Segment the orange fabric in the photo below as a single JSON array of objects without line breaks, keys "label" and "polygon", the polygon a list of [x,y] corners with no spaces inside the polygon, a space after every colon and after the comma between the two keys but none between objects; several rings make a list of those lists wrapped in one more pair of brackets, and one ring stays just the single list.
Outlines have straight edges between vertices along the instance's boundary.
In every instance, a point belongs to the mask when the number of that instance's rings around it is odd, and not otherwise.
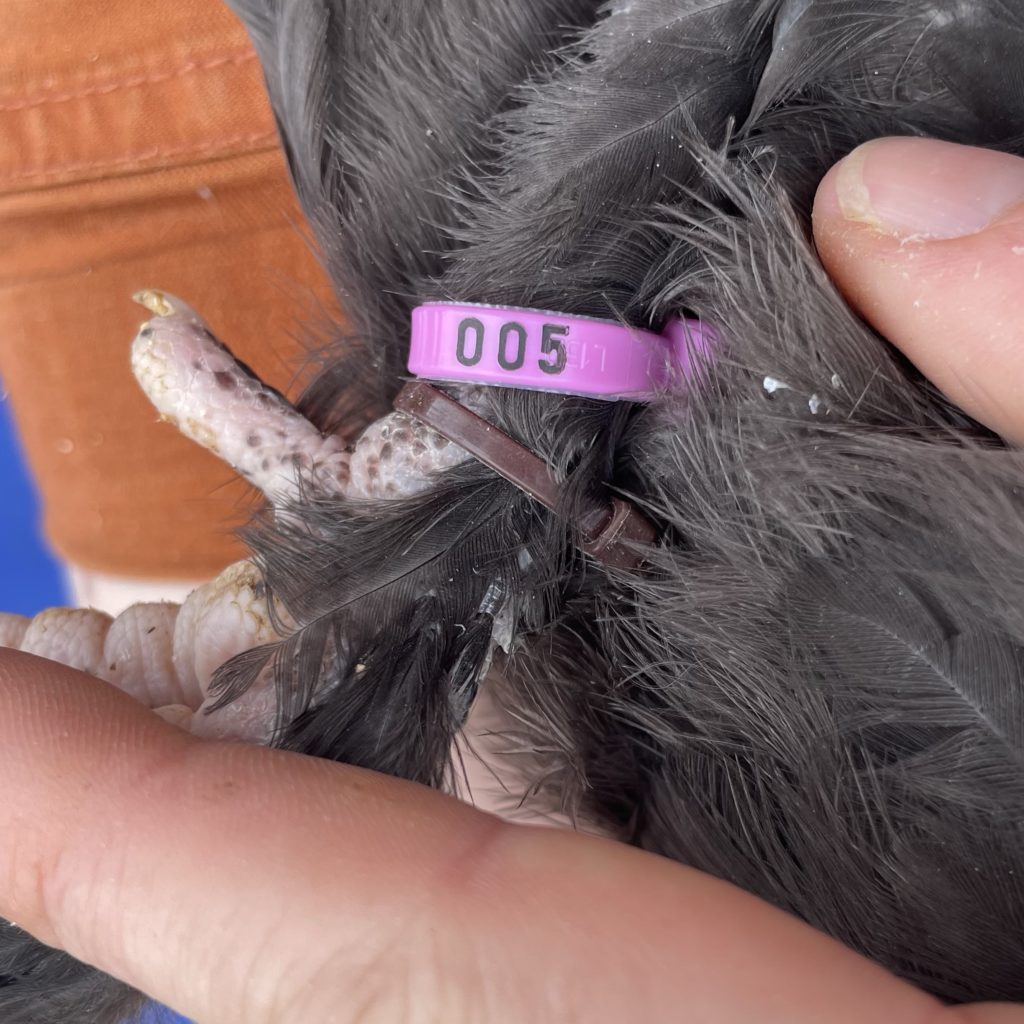
[{"label": "orange fabric", "polygon": [[283,163],[259,68],[241,25],[219,0],[3,0],[0,16],[0,368],[27,456],[41,490],[47,535],[59,554],[82,568],[129,576],[191,579],[208,576],[242,553],[230,533],[247,514],[246,490],[227,468],[159,422],[129,373],[129,342],[147,313],[129,300],[133,291],[150,286],[174,292],[195,306],[238,354],[269,382],[286,389],[300,360],[295,328],[304,311],[329,295],[321,271],[297,228],[300,218]]}]

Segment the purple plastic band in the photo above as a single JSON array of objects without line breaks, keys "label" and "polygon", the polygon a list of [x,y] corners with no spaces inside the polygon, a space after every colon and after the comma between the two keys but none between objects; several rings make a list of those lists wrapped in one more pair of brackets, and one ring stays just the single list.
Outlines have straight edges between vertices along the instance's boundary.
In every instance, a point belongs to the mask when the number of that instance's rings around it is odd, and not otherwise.
[{"label": "purple plastic band", "polygon": [[652,399],[678,371],[689,376],[693,353],[710,354],[714,331],[696,320],[674,321],[663,335],[622,325],[613,321],[521,308],[468,304],[428,303],[414,309],[408,369],[415,376],[440,381],[466,382],[584,396],[609,400],[624,399],[640,401]]}]

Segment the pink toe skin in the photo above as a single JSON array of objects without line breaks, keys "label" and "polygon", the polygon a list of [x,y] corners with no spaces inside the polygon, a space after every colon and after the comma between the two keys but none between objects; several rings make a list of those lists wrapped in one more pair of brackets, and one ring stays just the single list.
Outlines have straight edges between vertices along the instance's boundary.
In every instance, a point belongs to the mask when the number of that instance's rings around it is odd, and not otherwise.
[{"label": "pink toe skin", "polygon": [[52,608],[39,613],[31,621],[21,640],[20,650],[99,676],[103,662],[104,639],[113,621],[109,615],[90,609]]},{"label": "pink toe skin", "polygon": [[191,730],[194,713],[192,709],[184,705],[173,704],[154,708],[154,713],[170,724],[177,726],[187,732]]},{"label": "pink toe skin", "polygon": [[193,603],[196,607],[190,647],[196,678],[203,700],[208,696],[208,688],[216,670],[234,656],[252,648],[281,639],[274,626],[268,605],[268,601],[260,572],[251,561],[241,561],[229,567],[212,581],[191,595],[182,613]]},{"label": "pink toe skin", "polygon": [[30,622],[29,618],[11,613],[0,613],[0,647],[19,648]]},{"label": "pink toe skin", "polygon": [[188,703],[173,664],[173,637],[179,606],[169,603],[140,603],[131,606],[114,620],[104,642],[104,659],[98,675],[149,707]]},{"label": "pink toe skin", "polygon": [[208,713],[208,709],[217,701],[212,697],[193,715],[190,730],[194,735],[210,739],[233,740],[257,744],[267,744],[272,740],[277,708],[276,692],[272,681],[267,674],[254,683],[250,689],[227,706]]}]

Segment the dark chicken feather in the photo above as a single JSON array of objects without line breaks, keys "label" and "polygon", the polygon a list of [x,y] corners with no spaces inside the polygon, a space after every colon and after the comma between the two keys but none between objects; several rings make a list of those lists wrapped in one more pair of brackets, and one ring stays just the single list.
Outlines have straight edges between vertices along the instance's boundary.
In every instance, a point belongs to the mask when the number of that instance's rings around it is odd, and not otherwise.
[{"label": "dark chicken feather", "polygon": [[[398,519],[389,503],[349,508],[333,500],[310,500],[299,519],[278,516],[260,536],[275,538],[264,550],[262,565],[268,577],[283,580],[296,557],[307,559],[307,574],[292,589],[285,585],[276,593],[304,626],[272,652],[282,693],[283,746],[384,771],[428,784],[442,785],[449,770],[449,749],[469,707],[489,644],[493,617],[485,605],[495,579],[515,589],[529,516],[525,499],[509,502],[503,486],[474,466],[450,475],[448,486],[419,502],[406,502]],[[230,661],[222,671],[228,700],[256,676]],[[297,662],[297,644],[313,651],[304,668]],[[327,689],[314,695],[306,687],[324,675]],[[339,522],[345,522],[345,544],[335,544]],[[307,551],[311,528],[317,533],[316,552]],[[332,652],[329,670],[321,672],[324,651]]]},{"label": "dark chicken feather", "polygon": [[[861,141],[886,133],[925,134],[1024,154],[1024,7],[1011,0],[636,0],[597,9],[582,3],[237,1],[258,45],[297,187],[353,328],[306,397],[324,426],[389,398],[403,369],[409,308],[429,297],[542,306],[656,326],[685,309],[718,326],[724,344],[689,389],[642,407],[495,389],[488,414],[568,479],[566,508],[551,515],[478,465],[461,466],[418,499],[372,510],[312,496],[281,519],[257,522],[249,536],[270,586],[301,626],[278,652],[259,652],[223,668],[226,699],[273,659],[282,696],[281,744],[441,785],[450,775],[449,745],[485,665],[493,622],[486,596],[499,584],[516,628],[512,649],[486,681],[510,712],[510,743],[536,759],[527,788],[554,808],[597,817],[627,840],[736,882],[947,1000],[1024,1000],[1024,554],[1023,458],[953,407],[849,311],[821,269],[809,240],[809,202],[824,170]],[[611,486],[631,496],[662,531],[644,572],[608,570],[577,555],[570,526],[585,499]],[[2,1019],[51,1024],[80,993],[108,991],[5,931]],[[51,1005],[26,1008],[25,983],[38,993],[54,969]],[[84,1009],[77,1021],[115,1019]],[[787,385],[769,394],[766,376]]]},{"label": "dark chicken feather", "polygon": [[296,189],[353,331],[346,348],[358,345],[358,356],[339,364],[336,349],[323,381],[307,396],[307,410],[322,418],[354,413],[338,393],[342,389],[357,407],[391,399],[404,368],[403,338],[418,279],[438,273],[441,255],[450,246],[445,229],[450,220],[448,193],[467,188],[467,176],[492,163],[491,139],[483,124],[512,103],[511,91],[552,62],[550,52],[569,42],[577,28],[592,21],[599,6],[592,0],[532,0],[528,3],[457,0],[423,3],[386,0],[374,4],[352,0],[232,0],[231,5],[246,23],[260,57]]},{"label": "dark chicken feather", "polygon": [[644,216],[659,202],[671,200],[700,177],[701,168],[690,143],[696,138],[712,146],[724,144],[732,123],[746,117],[760,66],[768,56],[766,39],[746,40],[756,2],[735,0],[664,0],[624,6],[596,25],[569,52],[563,68],[548,81],[525,90],[525,103],[503,119],[504,138],[500,177],[490,183],[481,202],[469,208],[469,223],[458,232],[465,244],[452,255],[440,284],[445,296],[647,321],[651,318],[634,283],[650,267],[652,252]]},{"label": "dark chicken feather", "polygon": [[762,12],[774,16],[772,53],[761,77],[744,132],[751,148],[761,143],[771,147],[786,169],[788,193],[801,205],[809,202],[824,166],[860,142],[882,134],[920,134],[1017,151],[1024,141],[1021,110],[1024,94],[1024,8],[1014,0],[942,0],[936,3],[896,0],[850,3],[845,0],[762,0]]}]

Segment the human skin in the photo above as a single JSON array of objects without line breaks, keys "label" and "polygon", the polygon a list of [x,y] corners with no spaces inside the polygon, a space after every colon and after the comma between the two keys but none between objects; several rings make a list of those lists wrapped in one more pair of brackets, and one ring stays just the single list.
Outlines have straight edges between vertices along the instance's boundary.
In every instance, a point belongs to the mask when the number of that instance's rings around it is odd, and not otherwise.
[{"label": "human skin", "polygon": [[[686,1021],[698,1024],[874,1024],[1024,1024],[1024,1006],[946,1007],[803,924],[731,886],[650,854],[601,838],[507,823],[445,795],[374,773],[282,751],[200,739],[168,724],[116,689],[81,673],[25,654],[3,651],[0,665],[0,913],[44,940],[93,963],[204,1024],[433,1021]],[[824,179],[815,208],[815,232],[822,260],[852,302],[953,398],[1012,440],[1024,439],[1024,406],[1014,398],[1024,384],[1024,257],[1024,160],[930,142],[886,139],[857,151]],[[970,322],[971,330],[936,330],[950,322]]]}]

